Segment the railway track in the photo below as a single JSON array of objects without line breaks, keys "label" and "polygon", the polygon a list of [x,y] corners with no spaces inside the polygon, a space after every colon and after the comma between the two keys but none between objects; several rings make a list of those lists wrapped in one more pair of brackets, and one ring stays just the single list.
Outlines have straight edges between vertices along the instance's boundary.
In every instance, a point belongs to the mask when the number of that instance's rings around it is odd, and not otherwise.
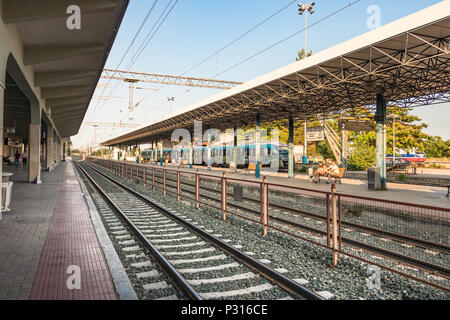
[{"label": "railway track", "polygon": [[[220,235],[214,235],[197,223],[191,221],[181,213],[171,211],[160,204],[118,182],[90,165],[77,163],[78,168],[110,207],[104,207],[103,215],[119,244],[123,245],[122,250],[128,253],[125,258],[137,260],[130,266],[146,270],[137,274],[143,282],[143,290],[148,291],[163,291],[167,294],[162,298],[213,299],[310,299],[319,300],[324,299],[256,259],[227,243],[226,239],[220,239]],[[161,268],[169,281],[161,280],[159,272],[153,268],[155,263]],[[150,253],[153,260],[149,261],[143,250]]]},{"label": "railway track", "polygon": [[[395,260],[421,269],[433,273],[437,273],[445,277],[450,277],[450,269],[445,266],[432,263],[377,246],[347,237],[342,237],[342,243],[371,253],[380,255],[386,258]],[[368,234],[381,238],[396,241],[403,244],[415,246],[424,249],[433,250],[439,254],[447,255],[450,254],[450,246],[404,235],[382,230],[375,228],[346,221],[342,221],[342,227],[351,228],[356,231],[361,233]],[[321,236],[326,236],[327,232],[323,230],[269,214],[270,220],[285,226],[291,227],[314,233]],[[259,218],[260,214],[259,210],[250,208],[252,204],[259,205],[259,200],[243,196],[243,201],[244,205],[239,205],[230,201],[227,203],[228,207],[245,212]],[[314,213],[287,207],[283,205],[271,202],[269,207],[302,216],[306,216],[316,220],[326,222],[326,217]],[[220,196],[220,191],[202,185],[200,189]],[[212,202],[220,204],[221,200],[214,197],[202,194],[202,198]],[[194,191],[181,187],[181,190],[191,195],[195,195]],[[184,182],[183,184],[190,187],[195,188],[194,184]],[[227,191],[227,196],[233,197],[233,193]],[[166,181],[177,182],[174,180],[166,177]]]}]

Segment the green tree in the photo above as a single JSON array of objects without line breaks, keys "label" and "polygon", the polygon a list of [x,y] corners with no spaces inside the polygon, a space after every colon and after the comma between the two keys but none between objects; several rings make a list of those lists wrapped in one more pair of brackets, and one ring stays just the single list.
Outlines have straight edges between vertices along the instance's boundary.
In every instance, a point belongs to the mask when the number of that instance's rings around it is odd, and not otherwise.
[{"label": "green tree", "polygon": [[423,142],[424,147],[423,150],[427,156],[427,157],[434,158],[446,158],[450,157],[450,140],[445,141],[439,136],[428,136]]},{"label": "green tree", "polygon": [[[305,50],[303,47],[300,51],[299,50],[296,58],[296,61],[299,61],[305,58]],[[308,57],[312,55],[312,50],[310,50],[306,55],[306,57]]]},{"label": "green tree", "polygon": [[367,136],[359,135],[355,139],[352,151],[351,151],[347,162],[347,166],[348,170],[353,171],[362,171],[366,170],[371,167],[375,163],[376,157],[376,149],[370,141]]}]

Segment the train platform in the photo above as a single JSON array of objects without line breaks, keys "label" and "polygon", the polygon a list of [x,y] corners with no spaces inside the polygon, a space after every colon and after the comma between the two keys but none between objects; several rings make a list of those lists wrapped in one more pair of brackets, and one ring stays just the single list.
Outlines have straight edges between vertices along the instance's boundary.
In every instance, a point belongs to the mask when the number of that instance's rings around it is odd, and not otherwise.
[{"label": "train platform", "polygon": [[[399,183],[387,183],[387,191],[377,191],[369,190],[367,184],[366,180],[342,178],[342,184],[337,184],[337,192],[350,195],[354,195],[402,202],[446,208],[450,208],[450,198],[446,197],[447,192],[447,188],[441,187],[418,185]],[[296,174],[292,180],[288,178],[287,172],[279,172],[274,174],[266,171],[262,168],[261,177],[266,176],[269,183],[322,191],[330,191],[330,185],[326,183],[328,178],[321,177],[321,183],[315,183],[305,174]],[[194,166],[193,170],[187,166],[183,166],[182,170],[189,171],[199,169],[199,172],[220,176],[224,171],[228,177],[251,181],[257,181],[252,171],[248,175],[244,170],[240,169],[236,173],[231,171],[227,168],[212,167],[211,171],[207,171],[205,166]],[[169,168],[174,166],[168,165]]]},{"label": "train platform", "polygon": [[17,299],[46,300],[50,299],[79,300],[89,299],[104,300],[119,299],[110,271],[111,267],[106,260],[92,220],[90,211],[77,178],[72,161],[62,163],[51,172],[41,171],[42,184],[33,184],[26,182],[27,168],[16,168],[12,166],[3,166],[3,172],[12,172],[13,188],[11,206],[11,211],[3,213],[0,223],[0,299]]}]

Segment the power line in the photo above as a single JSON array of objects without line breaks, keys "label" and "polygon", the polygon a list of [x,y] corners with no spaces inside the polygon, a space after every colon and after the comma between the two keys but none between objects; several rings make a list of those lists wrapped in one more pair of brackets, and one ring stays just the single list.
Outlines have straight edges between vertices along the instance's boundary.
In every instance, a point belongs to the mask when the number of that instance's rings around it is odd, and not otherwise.
[{"label": "power line", "polygon": [[[212,58],[244,37],[248,34],[256,29],[277,15],[286,9],[298,0],[295,0],[290,2],[277,11],[248,30],[234,39],[228,43],[223,47],[212,54],[191,67],[181,74],[180,76],[182,76],[196,68]],[[136,107],[147,99],[150,94],[145,96],[135,105]],[[185,91],[178,96],[184,95],[188,91]],[[168,85],[164,85],[159,88],[162,89]],[[157,106],[159,107],[166,102],[165,102]]]},{"label": "power line", "polygon": [[233,44],[238,41],[251,32],[256,29],[263,24],[283,11],[297,1],[298,0],[294,0],[289,3],[256,25],[230,42],[220,49],[201,61],[190,68],[181,75],[183,75],[191,71],[199,66],[205,62],[209,60],[217,54],[229,47]]},{"label": "power line", "polygon": [[[307,29],[302,27],[302,29],[290,35],[271,45],[246,58],[215,75],[210,78],[214,78],[227,72],[246,62],[267,51],[303,32]],[[361,1],[362,0],[357,0],[350,2],[343,7],[337,10],[322,18],[308,26],[308,29],[320,23],[341,12],[351,6]],[[281,9],[282,11],[294,2],[291,3]],[[184,95],[187,92],[184,92],[179,95],[180,96]],[[267,21],[268,19],[264,20]],[[166,103],[168,102],[163,102]]]},{"label": "power line", "polygon": [[[242,64],[267,51],[271,49],[285,41],[305,31],[307,29],[305,28],[302,29],[265,48],[245,59],[244,59],[212,77],[213,78],[218,76],[229,71]],[[357,0],[353,2],[349,2],[349,4],[335,11],[321,19],[320,19],[314,23],[309,26],[308,25],[308,29],[319,23],[324,21],[333,16],[353,5],[359,2],[361,0]]]},{"label": "power line", "polygon": [[[159,0],[154,0],[153,4],[148,11],[145,17],[138,30],[134,36],[130,44],[122,56],[116,68],[117,69],[119,68],[129,51],[132,47],[138,36],[142,30],[147,21],[154,9]],[[94,115],[99,103],[105,92],[110,82],[110,80],[108,80],[108,81],[105,87],[104,87],[100,96],[101,97],[97,102],[91,114],[92,117]]]},{"label": "power line", "polygon": [[[178,2],[178,0],[176,0],[172,6],[166,14],[163,19],[160,23],[155,31],[151,34],[150,38],[146,37],[146,38],[143,43],[141,44],[142,49],[138,49],[138,53],[135,54],[130,63],[126,68],[128,70],[130,69],[140,56],[157,32],[173,9]],[[155,24],[154,26],[156,25],[172,1],[172,0],[168,3],[168,4],[163,12],[160,16],[158,20]],[[144,47],[142,47],[142,44],[144,44],[145,43]]]},{"label": "power line", "polygon": [[[171,12],[179,0],[175,0],[171,8],[167,11],[170,5],[173,1],[174,0],[170,0],[150,30],[147,34],[146,38],[143,40],[136,53],[134,54],[129,63],[126,67],[127,70],[131,68],[132,66],[137,60],[145,49],[149,43],[153,38],[168,16]],[[115,91],[117,88],[119,84],[117,81],[114,87],[111,91],[111,93]],[[153,32],[156,26],[163,16],[165,16],[164,17],[157,27],[155,31]],[[137,105],[141,102],[139,102],[135,105]]]}]

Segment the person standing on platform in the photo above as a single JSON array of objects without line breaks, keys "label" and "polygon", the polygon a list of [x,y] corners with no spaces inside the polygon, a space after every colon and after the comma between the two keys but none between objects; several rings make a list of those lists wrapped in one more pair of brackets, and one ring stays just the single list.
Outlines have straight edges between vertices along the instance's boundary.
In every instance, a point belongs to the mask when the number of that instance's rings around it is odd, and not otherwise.
[{"label": "person standing on platform", "polygon": [[20,155],[19,151],[16,151],[15,156],[15,160],[14,164],[16,167],[17,168],[19,167],[21,154]]},{"label": "person standing on platform", "polygon": [[26,166],[27,160],[27,152],[24,152],[22,156],[22,160],[23,166]]}]

